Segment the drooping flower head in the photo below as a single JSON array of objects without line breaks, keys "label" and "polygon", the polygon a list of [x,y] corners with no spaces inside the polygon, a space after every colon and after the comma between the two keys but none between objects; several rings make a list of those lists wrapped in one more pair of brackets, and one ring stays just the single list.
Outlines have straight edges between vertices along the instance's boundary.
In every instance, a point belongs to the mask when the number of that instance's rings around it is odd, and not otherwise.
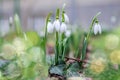
[{"label": "drooping flower head", "polygon": [[51,20],[49,20],[47,26],[47,32],[49,33],[53,33],[54,29],[54,27],[52,23],[51,24]]},{"label": "drooping flower head", "polygon": [[13,23],[13,18],[11,17],[9,17],[9,25],[10,31],[12,31]]},{"label": "drooping flower head", "polygon": [[53,24],[53,26],[58,33],[60,29],[60,23],[59,19],[56,19]]},{"label": "drooping flower head", "polygon": [[65,11],[63,9],[62,14],[62,23],[60,28],[60,32],[63,33],[65,33],[67,29],[67,25],[66,25],[64,13]]},{"label": "drooping flower head", "polygon": [[13,18],[11,17],[9,17],[9,24],[12,25],[13,23]]},{"label": "drooping flower head", "polygon": [[69,18],[67,14],[65,13],[64,12],[65,22],[66,23],[68,24],[69,22]]},{"label": "drooping flower head", "polygon": [[64,17],[64,18],[65,21],[64,21],[67,25],[69,22],[69,18],[64,9],[65,9],[66,4],[63,5],[62,13]]},{"label": "drooping flower head", "polygon": [[66,32],[67,28],[67,24],[66,26],[65,22],[62,22],[60,29],[61,34],[62,33]]},{"label": "drooping flower head", "polygon": [[97,20],[94,25],[94,33],[96,36],[99,32],[100,35],[102,33],[101,26],[98,22]]}]

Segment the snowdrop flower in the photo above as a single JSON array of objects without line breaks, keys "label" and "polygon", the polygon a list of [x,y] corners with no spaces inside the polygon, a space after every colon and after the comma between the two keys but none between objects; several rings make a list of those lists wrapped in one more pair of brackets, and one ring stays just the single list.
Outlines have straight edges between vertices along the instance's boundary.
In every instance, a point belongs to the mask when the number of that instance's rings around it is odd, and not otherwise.
[{"label": "snowdrop flower", "polygon": [[49,21],[47,25],[47,32],[49,33],[53,33],[54,28],[53,24]]},{"label": "snowdrop flower", "polygon": [[69,18],[65,12],[64,9],[66,6],[65,2],[63,5],[63,13],[65,21],[65,23],[69,23]]},{"label": "snowdrop flower", "polygon": [[60,32],[63,33],[67,30],[67,26],[66,26],[65,22],[62,22],[60,29]]},{"label": "snowdrop flower", "polygon": [[40,34],[39,32],[40,37],[45,37],[45,32],[41,31],[40,30]]},{"label": "snowdrop flower", "polygon": [[12,25],[13,23],[13,18],[11,16],[9,19],[9,24]]},{"label": "snowdrop flower", "polygon": [[11,17],[9,17],[9,25],[10,31],[12,31],[13,23],[13,18]]},{"label": "snowdrop flower", "polygon": [[95,36],[97,33],[101,34],[102,30],[101,31],[101,27],[99,23],[95,23],[94,28],[94,32]]},{"label": "snowdrop flower", "polygon": [[65,23],[69,23],[69,18],[66,13],[64,13]]},{"label": "snowdrop flower", "polygon": [[57,32],[58,31],[60,30],[60,23],[59,19],[56,19],[53,24],[53,26]]},{"label": "snowdrop flower", "polygon": [[69,31],[68,29],[65,33],[65,34],[66,37],[70,37],[71,33],[70,29]]}]

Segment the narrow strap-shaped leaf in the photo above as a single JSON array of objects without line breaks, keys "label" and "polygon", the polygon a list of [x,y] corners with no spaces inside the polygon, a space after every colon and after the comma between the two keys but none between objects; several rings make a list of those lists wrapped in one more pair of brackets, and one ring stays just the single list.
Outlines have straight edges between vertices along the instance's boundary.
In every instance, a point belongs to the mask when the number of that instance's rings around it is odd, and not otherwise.
[{"label": "narrow strap-shaped leaf", "polygon": [[79,54],[79,49],[80,51],[79,46],[78,48],[75,52],[75,57],[78,58]]},{"label": "narrow strap-shaped leaf", "polygon": [[59,53],[60,55],[58,56],[62,56],[64,47],[64,40],[65,36],[64,33],[62,33],[60,34],[59,43]]},{"label": "narrow strap-shaped leaf", "polygon": [[58,32],[56,32],[56,39],[55,52],[55,64],[57,64],[59,55],[59,50],[58,37]]},{"label": "narrow strap-shaped leaf", "polygon": [[62,60],[64,60],[66,48],[66,44],[68,40],[68,38],[66,38],[65,40],[64,38],[63,45],[63,49]]},{"label": "narrow strap-shaped leaf", "polygon": [[15,14],[14,19],[15,28],[18,35],[22,33],[21,25],[19,17],[17,14]]},{"label": "narrow strap-shaped leaf", "polygon": [[86,37],[85,37],[83,42],[83,46],[81,56],[81,60],[84,60],[86,55],[87,43]]}]

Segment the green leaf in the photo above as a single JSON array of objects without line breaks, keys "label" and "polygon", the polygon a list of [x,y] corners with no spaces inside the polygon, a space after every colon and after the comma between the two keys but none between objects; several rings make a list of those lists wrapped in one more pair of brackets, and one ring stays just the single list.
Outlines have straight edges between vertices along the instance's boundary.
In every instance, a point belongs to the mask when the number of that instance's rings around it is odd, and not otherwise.
[{"label": "green leaf", "polygon": [[18,15],[16,13],[14,17],[15,28],[18,35],[20,35],[22,32],[20,20]]},{"label": "green leaf", "polygon": [[80,76],[79,72],[77,71],[80,71],[80,66],[78,62],[73,62],[75,63],[70,64],[69,68],[67,69],[66,74],[67,77]]},{"label": "green leaf", "polygon": [[63,49],[62,60],[64,60],[66,49],[68,38],[65,38],[63,41]]},{"label": "green leaf", "polygon": [[59,75],[60,76],[64,76],[64,74],[65,64],[61,64],[56,66],[51,66],[49,70],[49,73],[52,74]]},{"label": "green leaf", "polygon": [[29,67],[25,68],[24,67],[23,75],[23,79],[28,79],[26,80],[31,79],[33,80],[35,77],[36,76],[35,72],[36,74],[35,69],[35,63],[31,63],[31,65]]},{"label": "green leaf", "polygon": [[81,56],[81,60],[84,60],[86,55],[87,44],[87,40],[85,36],[83,43],[83,46]]}]

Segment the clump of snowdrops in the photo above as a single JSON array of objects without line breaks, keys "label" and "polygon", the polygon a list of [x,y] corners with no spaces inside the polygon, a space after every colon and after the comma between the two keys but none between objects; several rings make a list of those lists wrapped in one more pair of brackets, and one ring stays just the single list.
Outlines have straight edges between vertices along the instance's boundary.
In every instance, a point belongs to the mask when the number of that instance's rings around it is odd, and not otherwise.
[{"label": "clump of snowdrops", "polygon": [[64,5],[61,11],[59,8],[56,11],[56,15],[55,20],[51,20],[51,17],[52,13],[49,13],[46,20],[45,35],[45,41],[47,41],[47,35],[52,33],[53,34],[54,32],[55,36],[55,55],[54,59],[51,60],[51,64],[48,71],[49,72],[49,76],[51,77],[55,77],[61,80],[64,80],[71,77],[78,77],[82,76],[79,74],[84,72],[84,67],[82,66],[86,63],[85,58],[86,60],[86,51],[90,37],[90,36],[93,30],[94,32],[94,33],[96,36],[99,32],[100,35],[102,31],[101,32],[101,27],[97,18],[97,16],[101,13],[99,13],[95,16],[94,17],[90,26],[89,30],[86,35],[85,34],[83,40],[82,44],[82,47],[80,55],[77,50],[79,50],[79,47],[75,52],[75,56],[74,58],[70,58],[70,57],[66,55],[66,50],[67,42],[70,37],[70,32],[68,37],[68,35],[65,35],[69,33],[66,32],[69,30],[68,23],[69,25],[69,18],[66,13],[65,11],[65,7]]}]

